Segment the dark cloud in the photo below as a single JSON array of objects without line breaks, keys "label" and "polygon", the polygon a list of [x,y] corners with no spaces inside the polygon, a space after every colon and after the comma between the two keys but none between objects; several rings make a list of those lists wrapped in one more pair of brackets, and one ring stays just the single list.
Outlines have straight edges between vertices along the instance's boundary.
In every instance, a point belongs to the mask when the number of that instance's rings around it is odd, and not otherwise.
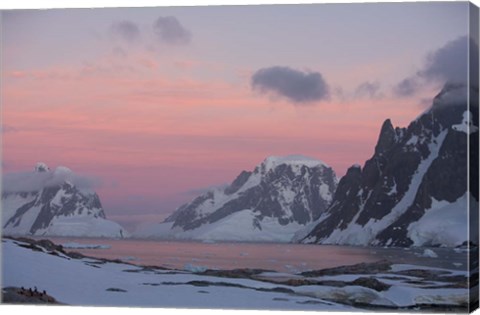
[{"label": "dark cloud", "polygon": [[168,16],[166,17],[160,17],[155,21],[153,26],[153,30],[155,34],[160,41],[165,42],[171,44],[188,44],[191,40],[191,32],[184,28],[176,18],[172,16]]},{"label": "dark cloud", "polygon": [[113,23],[110,28],[113,35],[126,41],[131,43],[136,41],[139,40],[140,36],[140,31],[138,26],[134,23],[130,21],[124,20],[125,21],[121,21]]},{"label": "dark cloud", "polygon": [[445,45],[427,56],[427,62],[425,67],[418,75],[428,80],[436,80],[453,83],[466,83],[467,79],[468,59],[468,36],[463,36],[449,42]]},{"label": "dark cloud", "polygon": [[329,89],[327,84],[319,72],[304,72],[292,69],[288,67],[275,66],[268,68],[263,68],[255,72],[251,79],[252,88],[262,93],[273,93],[295,103],[304,104],[315,102],[328,99],[329,95]]},{"label": "dark cloud", "polygon": [[413,95],[420,89],[420,85],[417,78],[413,77],[408,77],[403,80],[398,84],[394,87],[394,94],[397,96],[404,97],[408,97]]},{"label": "dark cloud", "polygon": [[447,83],[436,97],[435,96],[434,103],[437,106],[453,106],[457,105],[464,106],[466,105],[470,96],[471,105],[473,106],[478,105],[478,90],[471,86],[468,89],[467,86],[463,84],[457,84]]},{"label": "dark cloud", "polygon": [[377,82],[371,82],[367,81],[362,83],[356,88],[354,95],[355,94],[356,99],[357,98],[369,98],[373,99],[382,97],[382,96],[379,91],[380,91],[380,84]]},{"label": "dark cloud", "polygon": [[[428,54],[425,62],[422,68],[416,73],[406,78],[394,87],[394,94],[398,96],[412,96],[425,85],[432,82],[442,84],[448,83],[453,84],[466,84],[468,77],[467,75],[469,66],[468,61],[468,51],[470,46],[470,54],[478,55],[478,46],[470,37],[462,36],[447,43],[442,47]],[[478,66],[478,60],[476,60]]]}]

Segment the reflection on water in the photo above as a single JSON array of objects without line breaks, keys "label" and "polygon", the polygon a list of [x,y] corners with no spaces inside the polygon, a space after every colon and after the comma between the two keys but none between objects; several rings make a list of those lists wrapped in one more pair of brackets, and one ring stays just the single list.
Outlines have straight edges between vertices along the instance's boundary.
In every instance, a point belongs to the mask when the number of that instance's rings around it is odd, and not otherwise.
[{"label": "reflection on water", "polygon": [[292,273],[354,264],[362,262],[370,262],[385,259],[398,263],[426,265],[434,267],[463,270],[467,270],[467,253],[463,251],[444,248],[436,248],[432,249],[438,256],[437,258],[423,257],[424,249],[383,248],[319,245],[260,243],[212,243],[169,241],[139,240],[123,240],[80,238],[48,238],[58,244],[70,243],[108,245],[104,248],[94,249],[83,248],[79,249],[70,249],[70,251],[76,251],[88,256],[112,259],[120,259],[134,264],[151,265],[177,269],[184,269],[185,265],[202,266],[213,269],[257,268]]}]

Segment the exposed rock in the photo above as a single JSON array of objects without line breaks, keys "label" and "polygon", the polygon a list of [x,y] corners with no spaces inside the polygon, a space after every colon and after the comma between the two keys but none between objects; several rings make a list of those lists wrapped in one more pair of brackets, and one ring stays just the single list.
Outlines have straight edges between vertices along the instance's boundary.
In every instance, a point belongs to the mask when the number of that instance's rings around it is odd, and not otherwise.
[{"label": "exposed rock", "polygon": [[123,289],[117,288],[110,288],[106,289],[106,291],[115,292],[126,292],[128,291]]},{"label": "exposed rock", "polygon": [[380,281],[373,277],[361,277],[351,282],[352,285],[356,285],[365,287],[370,288],[377,291],[383,291],[388,290],[391,286]]},{"label": "exposed rock", "polygon": [[370,263],[362,263],[351,265],[324,269],[312,271],[302,272],[300,275],[307,277],[332,276],[336,275],[349,274],[374,274],[386,272],[390,270],[392,263],[386,260],[381,260],[381,261]]},{"label": "exposed rock", "polygon": [[27,288],[10,287],[2,288],[2,303],[9,304],[55,304],[60,305],[60,303],[53,297],[48,294],[43,290],[39,291],[37,289]]}]

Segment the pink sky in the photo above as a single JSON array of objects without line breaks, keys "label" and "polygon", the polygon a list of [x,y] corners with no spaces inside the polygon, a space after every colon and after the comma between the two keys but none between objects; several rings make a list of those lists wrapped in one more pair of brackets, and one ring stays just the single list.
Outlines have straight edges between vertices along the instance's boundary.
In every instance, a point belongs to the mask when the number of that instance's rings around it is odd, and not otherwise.
[{"label": "pink sky", "polygon": [[[192,34],[192,43],[183,46],[162,44],[149,45],[150,37],[143,35],[141,44],[119,43],[108,37],[108,26],[115,21],[139,18],[138,12],[129,17],[126,11],[106,10],[92,17],[91,28],[71,30],[77,41],[68,36],[49,37],[49,33],[58,32],[55,19],[62,20],[69,11],[59,12],[45,20],[33,12],[25,15],[13,15],[3,22],[7,32],[4,48],[3,87],[3,172],[31,170],[37,161],[42,161],[53,167],[64,165],[81,174],[93,177],[98,183],[97,189],[108,216],[119,220],[137,215],[136,222],[161,217],[192,198],[199,189],[229,183],[243,170],[251,170],[269,155],[300,154],[324,160],[341,177],[351,164],[362,163],[372,155],[381,125],[389,117],[396,126],[405,126],[424,110],[419,101],[435,96],[431,87],[412,98],[399,98],[388,92],[394,84],[420,66],[426,53],[453,37],[454,31],[419,49],[410,46],[396,55],[389,51],[371,60],[360,54],[357,59],[354,53],[348,62],[352,64],[348,71],[341,71],[344,63],[333,64],[318,57],[318,62],[308,62],[292,53],[286,57],[271,60],[263,53],[238,55],[239,64],[231,64],[232,52],[220,58],[218,50],[232,51],[230,40],[223,42],[218,39],[214,47],[204,47],[201,43],[213,41],[212,33],[202,34],[190,9],[172,11]],[[330,86],[330,99],[299,106],[281,97],[252,90],[249,78],[260,68],[278,64],[302,71],[320,71]],[[382,83],[377,97],[365,97],[354,94],[354,88],[365,81]],[[26,21],[39,29],[46,42],[42,42],[22,28],[15,28],[17,21]],[[65,50],[70,44],[74,53],[65,57]],[[255,35],[246,34],[242,39],[255,41]],[[145,26],[138,22],[140,32],[144,32]],[[219,38],[226,38],[219,28]],[[434,31],[426,29],[424,37]],[[74,12],[72,24],[78,19]],[[58,47],[58,59],[53,58]],[[200,22],[208,26],[208,19]]]}]

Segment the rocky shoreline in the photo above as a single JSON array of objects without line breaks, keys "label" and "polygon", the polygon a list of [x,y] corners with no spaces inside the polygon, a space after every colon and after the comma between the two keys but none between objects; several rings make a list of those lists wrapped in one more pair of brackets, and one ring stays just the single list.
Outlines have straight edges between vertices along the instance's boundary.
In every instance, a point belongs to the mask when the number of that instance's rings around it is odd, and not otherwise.
[{"label": "rocky shoreline", "polygon": [[[289,302],[293,299],[304,299],[295,303],[325,304],[332,303],[361,310],[392,311],[403,310],[408,311],[451,312],[456,313],[469,311],[478,304],[478,296],[468,294],[468,288],[473,292],[478,289],[478,271],[473,273],[454,272],[444,269],[410,265],[399,265],[387,260],[316,270],[295,274],[287,274],[260,269],[208,270],[196,272],[187,272],[183,270],[167,269],[162,267],[137,265],[119,260],[92,258],[66,249],[48,240],[35,240],[27,238],[8,238],[18,246],[57,257],[57,258],[83,262],[84,265],[98,269],[113,265],[123,266],[119,272],[123,273],[136,274],[140,276],[151,275],[152,281],[143,281],[140,286],[153,288],[176,287],[184,287],[203,288],[196,293],[208,294],[210,288],[232,288],[258,292],[266,292],[283,295],[272,299],[278,302]],[[8,286],[3,289],[2,302],[12,304],[68,304],[45,292],[39,285],[42,295],[36,290]],[[397,288],[421,292],[414,303],[398,303],[393,300],[391,291]],[[108,292],[118,294],[128,293],[129,288],[112,286],[104,290]],[[173,277],[181,276],[181,281],[153,281],[155,276],[167,278],[166,275]],[[445,294],[445,290],[452,290],[452,296],[441,296],[437,293]],[[323,310],[320,305],[317,310]]]},{"label": "rocky shoreline", "polygon": [[47,294],[45,291],[41,292],[37,292],[35,289],[29,288],[28,289],[15,287],[7,287],[2,289],[2,303],[11,304],[28,304],[41,305],[45,304],[52,305],[62,305],[55,298]]}]

